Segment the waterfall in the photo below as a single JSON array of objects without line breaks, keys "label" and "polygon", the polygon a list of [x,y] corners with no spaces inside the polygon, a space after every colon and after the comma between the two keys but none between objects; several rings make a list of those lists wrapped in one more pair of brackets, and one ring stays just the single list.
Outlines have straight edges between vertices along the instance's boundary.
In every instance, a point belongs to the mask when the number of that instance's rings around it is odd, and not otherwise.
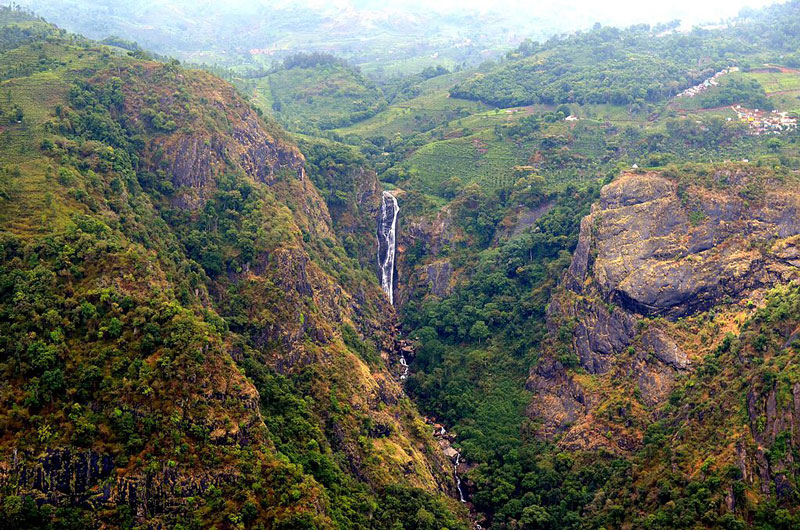
[{"label": "waterfall", "polygon": [[400,377],[401,380],[405,380],[407,378],[409,371],[409,367],[406,360],[404,355],[402,354],[401,353],[400,359],[400,363],[403,368],[403,372]]},{"label": "waterfall", "polygon": [[461,485],[461,479],[458,472],[458,467],[460,460],[460,451],[456,453],[454,465],[454,473],[456,480],[457,488],[460,502],[467,503],[463,493]]},{"label": "waterfall", "polygon": [[381,285],[384,291],[387,295],[391,304],[393,305],[393,282],[396,242],[396,226],[397,216],[399,209],[396,198],[389,191],[383,191],[382,200],[378,228],[378,239],[379,245],[378,258],[381,276]]}]

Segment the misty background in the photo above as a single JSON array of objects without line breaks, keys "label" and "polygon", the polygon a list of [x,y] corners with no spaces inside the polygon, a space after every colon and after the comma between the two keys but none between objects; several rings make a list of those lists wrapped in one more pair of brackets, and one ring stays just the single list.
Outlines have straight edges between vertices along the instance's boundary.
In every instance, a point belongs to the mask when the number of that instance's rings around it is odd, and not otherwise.
[{"label": "misty background", "polygon": [[145,49],[192,63],[230,67],[266,67],[293,53],[318,51],[335,54],[361,67],[365,73],[390,75],[437,65],[453,68],[476,65],[499,57],[526,39],[543,41],[555,35],[587,29],[596,24],[622,26],[644,23],[654,25],[680,19],[683,30],[698,24],[718,26],[750,9],[781,2],[763,0],[643,2],[635,0],[600,2],[577,0],[538,2],[511,0],[498,5],[472,0],[444,0],[433,2],[410,0],[388,2],[369,0],[228,0],[224,2],[213,0],[22,0],[15,3],[32,10],[65,29],[99,40],[112,36],[136,42]]}]

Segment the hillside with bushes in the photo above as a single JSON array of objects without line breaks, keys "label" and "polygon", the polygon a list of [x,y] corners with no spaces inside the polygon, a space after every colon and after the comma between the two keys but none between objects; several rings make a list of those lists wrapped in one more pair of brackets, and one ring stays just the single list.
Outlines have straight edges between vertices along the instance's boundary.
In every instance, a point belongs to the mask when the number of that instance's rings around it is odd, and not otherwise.
[{"label": "hillside with bushes", "polygon": [[264,121],[229,85],[210,75],[168,63],[152,62],[64,33],[20,12],[3,8],[3,87],[2,162],[0,300],[1,406],[0,426],[2,525],[11,528],[135,527],[145,523],[174,527],[279,528],[390,527],[395,524],[465,528],[460,509],[446,496],[454,487],[450,466],[388,368],[395,344],[392,312],[371,273],[360,266],[357,253],[345,251],[315,181],[323,169],[308,166],[296,144],[273,121]]}]

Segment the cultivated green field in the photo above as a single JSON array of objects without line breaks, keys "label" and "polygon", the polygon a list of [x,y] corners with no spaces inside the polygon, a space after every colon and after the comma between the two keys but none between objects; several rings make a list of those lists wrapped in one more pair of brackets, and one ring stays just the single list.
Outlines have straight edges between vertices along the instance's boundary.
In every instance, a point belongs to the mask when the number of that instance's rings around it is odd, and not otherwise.
[{"label": "cultivated green field", "polygon": [[486,107],[478,102],[449,98],[445,92],[428,95],[424,95],[388,108],[375,116],[352,126],[335,130],[342,135],[355,134],[362,137],[381,136],[391,137],[397,134],[405,135],[411,133],[428,131],[451,121],[466,117]]},{"label": "cultivated green field", "polygon": [[454,177],[458,178],[464,183],[477,182],[488,188],[506,187],[512,184],[514,166],[523,164],[525,160],[524,153],[512,143],[497,139],[493,131],[484,131],[470,136],[439,141],[428,144],[416,151],[405,163],[411,176],[409,185],[417,189],[429,191],[438,189],[442,182]]},{"label": "cultivated green field", "polygon": [[414,133],[428,131],[454,120],[488,109],[490,107],[478,102],[449,97],[449,89],[470,74],[459,72],[435,77],[422,82],[415,88],[420,92],[417,97],[392,105],[373,117],[350,126],[338,129],[334,132],[344,136],[352,134],[365,138],[376,136],[392,137],[396,134],[406,135]]},{"label": "cultivated green field", "polygon": [[768,94],[772,94],[777,92],[796,91],[800,91],[800,71],[787,71],[783,72],[750,72],[742,74],[745,78],[754,79],[760,83]]}]

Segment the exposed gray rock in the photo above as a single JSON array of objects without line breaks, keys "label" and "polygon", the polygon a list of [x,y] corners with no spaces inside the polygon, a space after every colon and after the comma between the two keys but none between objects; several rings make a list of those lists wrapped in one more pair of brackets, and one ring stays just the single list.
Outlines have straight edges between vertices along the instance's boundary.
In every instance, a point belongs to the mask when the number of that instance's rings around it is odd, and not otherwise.
[{"label": "exposed gray rock", "polygon": [[513,226],[504,230],[499,230],[495,239],[506,238],[513,238],[523,233],[528,229],[535,225],[538,220],[552,210],[555,204],[552,200],[532,207],[522,205],[518,207],[513,220]]},{"label": "exposed gray rock", "polygon": [[427,275],[430,291],[436,296],[440,297],[447,296],[451,291],[450,280],[452,273],[452,266],[449,260],[444,260],[429,264],[426,268]]},{"label": "exposed gray rock", "polygon": [[567,376],[563,366],[559,362],[549,358],[544,358],[533,371],[527,383],[526,388],[534,393],[536,397],[529,405],[528,414],[545,420],[542,434],[548,437],[555,435],[575,423],[587,413],[588,409],[587,400],[582,388]]},{"label": "exposed gray rock", "polygon": [[669,365],[677,369],[684,369],[688,367],[689,363],[687,355],[680,348],[666,333],[659,329],[651,327],[642,334],[642,344],[645,350],[652,352],[655,357],[664,363]]},{"label": "exposed gray rock", "polygon": [[[449,262],[448,260],[440,261],[433,264],[435,278],[431,279],[429,267],[423,264],[411,264],[407,258],[407,251],[412,248],[421,248],[421,254],[435,258],[441,255],[444,249],[454,244],[461,236],[453,221],[449,208],[445,207],[437,213],[435,217],[410,220],[403,218],[402,210],[398,220],[396,268],[397,266],[395,305],[402,306],[417,291],[432,292],[438,296],[445,296],[449,291],[449,275],[453,272],[442,268],[437,263]],[[402,192],[396,194],[402,206]],[[432,281],[437,285],[432,285]]]},{"label": "exposed gray rock", "polygon": [[[800,208],[798,196],[775,193],[754,206],[736,195],[708,191],[704,196],[694,196],[692,205],[679,197],[676,183],[663,177],[648,174],[624,176],[604,188],[590,215],[582,222],[580,240],[569,274],[568,287],[580,293],[589,274],[604,298],[642,315],[662,315],[673,318],[709,308],[726,296],[737,296],[747,290],[771,284],[777,275],[790,274],[788,270],[776,268],[778,262],[771,263],[762,253],[751,248],[750,243],[800,234],[800,223],[792,213]],[[784,250],[784,255],[791,258],[791,251]]]},{"label": "exposed gray rock", "polygon": [[93,510],[107,509],[123,504],[129,506],[136,517],[142,521],[165,514],[183,513],[189,510],[189,498],[205,492],[212,486],[235,483],[238,478],[234,472],[206,473],[193,473],[185,470],[180,471],[165,465],[157,471],[132,475],[117,475],[115,465],[111,456],[93,451],[85,451],[69,449],[51,449],[37,459],[17,453],[8,461],[0,465],[0,486],[32,496],[38,504],[51,504],[56,506],[67,504]]},{"label": "exposed gray rock", "polygon": [[[578,244],[559,291],[554,294],[548,312],[549,350],[529,376],[528,386],[535,394],[528,413],[544,422],[540,433],[545,437],[562,434],[561,443],[579,448],[604,443],[592,415],[602,396],[589,395],[554,357],[563,356],[565,347],[578,357],[581,368],[588,373],[635,385],[644,404],[655,409],[668,398],[678,374],[693,367],[689,356],[663,327],[651,322],[659,316],[671,321],[725,303],[741,301],[775,284],[797,279],[800,255],[800,194],[762,182],[757,183],[766,190],[763,198],[754,199],[741,192],[752,180],[764,178],[758,173],[728,171],[711,177],[726,182],[719,186],[692,186],[679,191],[678,182],[657,174],[625,174],[601,190],[600,197],[581,224]],[[781,416],[769,400],[760,405],[755,397],[749,407],[753,419],[763,410],[773,439],[779,429],[794,428],[794,421]],[[791,464],[783,461],[781,469],[759,470],[759,474],[777,476]],[[770,462],[755,455],[759,467]],[[624,444],[613,442],[614,447],[624,449]]]}]

